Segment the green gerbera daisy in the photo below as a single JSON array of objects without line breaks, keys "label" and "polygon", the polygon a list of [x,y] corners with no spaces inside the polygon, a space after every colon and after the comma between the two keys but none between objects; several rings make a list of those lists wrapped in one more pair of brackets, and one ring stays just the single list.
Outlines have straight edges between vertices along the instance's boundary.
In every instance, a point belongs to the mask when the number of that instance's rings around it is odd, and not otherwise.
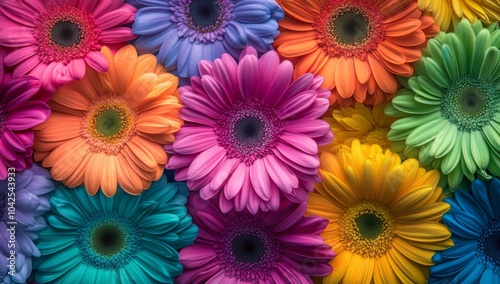
[{"label": "green gerbera daisy", "polygon": [[499,59],[500,32],[496,23],[484,29],[480,21],[472,26],[467,20],[463,20],[457,26],[454,33],[439,33],[435,38],[430,40],[421,60],[415,63],[415,75],[406,81],[402,81],[404,88],[398,91],[391,104],[386,107],[385,111],[389,116],[402,117],[393,123],[387,139],[395,141],[406,156],[418,158],[421,163],[439,169],[447,176],[450,187],[455,189],[465,176],[472,181],[476,175],[481,178],[489,179],[493,175],[500,176],[500,63]]},{"label": "green gerbera daisy", "polygon": [[42,231],[36,243],[41,253],[41,257],[35,260],[36,281],[40,283],[162,283],[173,283],[174,277],[180,275],[183,269],[180,263],[178,251],[186,246],[193,244],[198,232],[197,227],[193,224],[185,206],[188,193],[185,183],[167,183],[164,175],[160,180],[154,182],[148,190],[137,196],[130,195],[119,189],[113,198],[107,197],[101,192],[93,196],[88,195],[83,185],[71,190],[59,184],[50,196],[51,210],[45,217],[49,226]]}]

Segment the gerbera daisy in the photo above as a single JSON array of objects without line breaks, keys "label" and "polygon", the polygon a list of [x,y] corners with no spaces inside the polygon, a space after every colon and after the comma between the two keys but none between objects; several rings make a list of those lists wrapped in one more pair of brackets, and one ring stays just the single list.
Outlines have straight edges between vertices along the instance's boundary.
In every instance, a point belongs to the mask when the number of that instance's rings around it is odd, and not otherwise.
[{"label": "gerbera daisy", "polygon": [[184,183],[168,183],[164,175],[160,180],[154,182],[148,190],[138,196],[130,195],[121,190],[112,198],[108,198],[100,192],[94,196],[89,196],[83,186],[70,190],[59,184],[50,197],[51,211],[45,215],[49,225],[41,233],[36,243],[41,253],[41,257],[35,260],[36,282],[48,283],[173,283],[173,278],[181,274],[183,268],[179,260],[178,250],[193,243],[198,231],[187,211],[185,205],[189,193]]},{"label": "gerbera daisy", "polygon": [[418,7],[422,10],[430,12],[443,31],[447,31],[452,29],[452,24],[459,21],[464,18],[468,19],[470,22],[474,23],[479,20],[480,20],[489,24],[500,20],[500,6],[498,0],[418,0]]},{"label": "gerbera daisy", "polygon": [[282,0],[281,4],[285,12],[285,19],[279,22],[281,33],[276,39],[274,45],[282,56],[297,63],[293,77],[297,78],[305,72],[322,75],[325,79],[323,86],[332,90],[331,102],[347,106],[351,105],[356,101],[371,105],[375,105],[390,99],[397,89],[396,75],[411,76],[413,72],[412,62],[417,61],[421,55],[420,47],[425,46],[426,39],[435,35],[439,30],[430,16],[423,16],[416,3],[410,1],[388,0]]},{"label": "gerbera daisy", "polygon": [[452,245],[449,229],[438,221],[450,207],[447,203],[438,201],[442,191],[438,184],[440,174],[437,170],[427,171],[420,167],[417,159],[407,159],[402,163],[398,155],[387,150],[383,151],[379,145],[360,144],[359,140],[353,140],[351,147],[342,147],[338,155],[327,152],[321,154],[321,172],[324,182],[316,184],[316,192],[309,194],[307,215],[318,215],[329,219],[329,224],[322,234],[327,244],[331,245],[337,255],[331,263],[333,270],[332,274],[323,279],[323,283],[425,283],[428,273],[428,267],[432,265],[431,257],[438,250],[442,250]]},{"label": "gerbera daisy", "polygon": [[139,9],[131,31],[139,36],[134,44],[141,53],[155,53],[162,64],[169,70],[177,69],[176,71],[180,77],[187,78],[194,75],[199,75],[198,68],[198,62],[202,59],[212,61],[226,52],[237,58],[242,50],[248,46],[253,46],[260,54],[272,48],[272,43],[279,32],[277,21],[281,20],[284,15],[283,11],[274,0],[177,0],[165,1],[139,0],[143,5]]},{"label": "gerbera daisy", "polygon": [[372,107],[365,106],[357,101],[353,107],[341,107],[335,108],[326,116],[323,119],[329,123],[332,132],[336,135],[331,143],[320,148],[324,150],[335,153],[339,151],[341,145],[350,145],[354,139],[358,139],[361,143],[376,144],[382,147],[383,149],[390,148],[391,144],[387,137],[387,132],[389,131],[391,123],[395,121],[393,117],[389,117],[384,113],[385,103]]},{"label": "gerbera daisy", "polygon": [[48,90],[53,92],[56,87],[75,79],[79,80],[84,76],[86,69],[85,63],[99,72],[107,71],[107,61],[99,51],[105,45],[114,49],[122,46],[128,41],[136,37],[131,32],[130,28],[123,25],[133,21],[136,10],[132,5],[124,4],[122,0],[87,1],[59,0],[1,0],[0,5],[0,46],[11,47],[12,51],[6,56],[4,64],[10,67],[14,67],[13,76],[27,74],[32,75],[42,80],[42,85]]},{"label": "gerbera daisy", "polygon": [[456,187],[465,175],[469,180],[473,180],[476,173],[485,178],[490,178],[488,171],[494,175],[500,175],[500,94],[499,88],[500,80],[500,63],[499,58],[500,32],[495,25],[486,30],[478,21],[472,28],[467,20],[462,20],[454,33],[440,33],[436,38],[429,41],[428,52],[415,66],[416,73],[398,93],[385,110],[388,115],[401,118],[392,124],[387,137],[393,141],[403,141],[406,145],[405,154],[416,157],[416,153],[422,165],[430,165],[441,170],[445,174],[451,187]]},{"label": "gerbera daisy", "polygon": [[176,280],[180,283],[205,283],[209,284],[230,283],[312,283],[310,276],[321,276],[328,275],[332,269],[328,263],[335,255],[330,246],[324,244],[323,240],[319,235],[327,225],[327,220],[318,216],[303,217],[307,203],[297,204],[284,199],[277,211],[260,212],[253,214],[247,211],[239,212],[233,211],[223,214],[220,210],[216,200],[205,201],[196,194],[189,196],[188,208],[193,217],[193,221],[199,228],[199,234],[193,245],[180,250],[180,260],[185,269],[182,275]]},{"label": "gerbera daisy", "polygon": [[500,283],[500,204],[500,180],[493,178],[488,183],[475,179],[472,184],[472,191],[458,190],[454,198],[448,198],[444,200],[451,204],[451,210],[443,216],[443,221],[451,229],[454,246],[436,254],[432,260],[437,263],[430,268],[431,276],[428,283]]},{"label": "gerbera daisy", "polygon": [[101,73],[89,69],[82,80],[69,83],[57,89],[49,104],[53,112],[46,122],[36,127],[34,160],[42,162],[43,167],[50,167],[53,178],[69,187],[76,187],[84,182],[89,194],[95,195],[100,186],[105,195],[114,196],[118,184],[130,194],[139,194],[161,176],[167,157],[162,145],[174,142],[174,133],[180,128],[182,121],[179,116],[180,103],[178,98],[177,77],[165,72],[164,68],[158,64],[154,55],[143,55],[138,57],[134,47],[129,45],[120,49],[114,56],[106,46],[102,51],[109,67],[107,72]]},{"label": "gerbera daisy", "polygon": [[235,206],[237,212],[247,208],[254,214],[260,208],[264,210],[277,210],[280,202],[280,192],[293,202],[304,202],[307,198],[307,192],[313,190],[313,182],[319,181],[318,171],[319,161],[317,156],[318,146],[331,141],[332,135],[327,122],[318,119],[328,108],[330,91],[319,87],[324,79],[308,73],[293,82],[292,78],[293,66],[289,61],[280,63],[278,54],[274,51],[267,52],[259,60],[255,49],[249,47],[242,52],[238,64],[229,54],[225,54],[214,62],[202,61],[200,65],[201,78],[196,76],[191,78],[191,85],[179,88],[184,106],[180,115],[186,122],[177,135],[171,150],[174,154],[169,161],[167,168],[176,169],[175,180],[187,180],[190,190],[199,190],[202,198],[209,199],[220,193],[220,207],[225,213]]},{"label": "gerbera daisy", "polygon": [[35,245],[33,241],[38,236],[38,232],[46,227],[46,223],[42,216],[45,213],[51,208],[48,199],[48,193],[54,189],[54,184],[48,171],[34,164],[32,168],[17,173],[13,170],[9,170],[10,173],[6,179],[0,181],[0,283],[25,283],[32,270],[32,256],[40,257],[40,251]]},{"label": "gerbera daisy", "polygon": [[18,171],[31,167],[32,163],[33,145],[34,136],[32,128],[46,120],[50,113],[50,109],[47,103],[51,94],[42,90],[40,80],[32,76],[19,76],[11,78],[0,84],[0,179],[6,179],[8,173],[7,168],[12,167]]}]

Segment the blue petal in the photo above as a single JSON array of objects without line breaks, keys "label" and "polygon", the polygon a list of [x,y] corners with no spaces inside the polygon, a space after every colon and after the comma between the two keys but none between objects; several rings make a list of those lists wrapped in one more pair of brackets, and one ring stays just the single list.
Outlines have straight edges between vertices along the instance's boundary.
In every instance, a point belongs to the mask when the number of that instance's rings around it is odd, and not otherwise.
[{"label": "blue petal", "polygon": [[232,21],[227,24],[226,29],[226,33],[224,38],[228,45],[235,49],[241,50],[247,46],[248,41],[246,32],[240,24]]},{"label": "blue petal", "polygon": [[178,56],[181,44],[180,38],[178,37],[176,29],[171,29],[166,33],[164,42],[161,46],[159,51],[158,58],[159,62],[164,65],[167,70],[171,70],[177,68],[177,64]]},{"label": "blue petal", "polygon": [[169,1],[163,0],[135,0],[138,2],[145,5],[156,6],[158,6],[154,8],[165,7],[163,6],[168,6]]},{"label": "blue petal", "polygon": [[468,263],[466,267],[457,274],[454,278],[455,279],[460,283],[477,283],[481,276],[485,268],[478,260],[479,259],[475,258]]},{"label": "blue petal", "polygon": [[461,204],[462,208],[472,217],[476,218],[480,222],[482,226],[486,225],[491,220],[488,215],[484,208],[470,191],[468,192],[462,192],[458,193],[455,197],[457,201]]},{"label": "blue petal", "polygon": [[232,14],[234,15],[238,22],[249,23],[257,23],[265,21],[271,17],[270,9],[265,5],[256,1],[241,1],[236,4],[233,9]]},{"label": "blue petal", "polygon": [[[457,216],[454,214],[460,213],[464,214],[462,213],[464,212],[457,212],[453,213],[448,213],[443,216],[443,221],[448,227],[451,231],[453,235],[456,235],[461,236],[468,239],[474,239],[478,237],[479,237],[479,233],[470,231],[465,227],[463,225],[460,221],[457,220]],[[464,215],[458,215],[460,217]]]},{"label": "blue petal", "polygon": [[204,43],[206,44],[196,42],[192,43],[188,40],[183,40],[181,44],[180,51],[178,58],[178,64],[177,68],[178,70],[179,76],[184,77],[196,76],[199,75],[198,68],[198,62],[204,59],[209,59],[212,57],[214,44],[212,43]]},{"label": "blue petal", "polygon": [[483,272],[483,273],[480,279],[479,284],[486,284],[499,283],[500,281],[500,276],[494,273],[494,271],[490,269],[486,268]]},{"label": "blue petal", "polygon": [[486,185],[483,181],[476,179],[472,184],[472,191],[474,195],[474,196],[489,215],[491,219],[495,218],[493,207],[491,206],[491,202],[488,198],[488,191]]},{"label": "blue petal", "polygon": [[169,28],[175,24],[170,20],[169,20],[172,14],[169,9],[159,9],[155,7],[146,7],[139,10],[136,15],[134,23],[132,27],[132,32],[137,35],[150,35],[158,33]]},{"label": "blue petal", "polygon": [[438,263],[430,267],[430,272],[432,276],[439,277],[446,277],[450,276],[455,275],[460,271],[471,261],[476,257],[475,251],[471,251],[460,258],[453,259],[448,261]]},{"label": "blue petal", "polygon": [[147,35],[139,36],[133,44],[137,49],[139,53],[143,54],[147,53],[151,53],[155,54],[159,50],[161,45],[165,39],[166,33],[169,31],[167,30],[164,31],[154,35]]},{"label": "blue petal", "polygon": [[456,243],[453,247],[447,249],[439,253],[442,260],[445,260],[459,258],[464,257],[465,255],[474,251],[477,249],[477,241],[475,240],[467,240],[469,241],[464,241]]},{"label": "blue petal", "polygon": [[496,178],[494,178],[488,182],[488,193],[489,199],[491,203],[496,216],[500,216],[500,202],[497,201],[500,200],[500,181]]}]

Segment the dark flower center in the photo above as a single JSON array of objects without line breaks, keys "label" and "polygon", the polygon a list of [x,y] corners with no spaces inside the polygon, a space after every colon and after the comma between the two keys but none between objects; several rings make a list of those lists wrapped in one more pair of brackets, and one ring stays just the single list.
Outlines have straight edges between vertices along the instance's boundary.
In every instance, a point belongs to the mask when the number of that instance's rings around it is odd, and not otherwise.
[{"label": "dark flower center", "polygon": [[355,222],[357,226],[362,237],[369,239],[375,239],[383,232],[384,228],[384,221],[382,220],[376,215],[372,213],[363,213],[355,218]]},{"label": "dark flower center", "polygon": [[8,115],[6,107],[4,103],[0,100],[0,134],[2,134],[5,130],[6,126],[6,122]]},{"label": "dark flower center", "polygon": [[52,28],[51,33],[51,38],[54,43],[62,47],[70,47],[74,45],[78,45],[82,39],[82,31],[78,25],[70,21],[63,20],[55,23]]},{"label": "dark flower center", "polygon": [[103,224],[94,229],[91,236],[91,246],[94,251],[99,254],[105,256],[110,256],[114,255],[118,253],[124,249],[126,244],[126,237],[125,232],[121,229],[119,225],[115,223],[111,223],[107,224]]},{"label": "dark flower center", "polygon": [[141,249],[140,238],[140,231],[132,222],[113,211],[105,211],[88,218],[83,224],[78,236],[77,243],[82,257],[85,263],[90,266],[101,269],[117,269],[124,266],[132,260],[137,252]]},{"label": "dark flower center", "polygon": [[233,252],[237,261],[247,263],[255,263],[259,261],[264,254],[265,248],[263,241],[258,237],[254,235],[244,234],[239,236],[234,239],[232,244]]},{"label": "dark flower center", "polygon": [[236,138],[241,144],[248,145],[254,145],[262,140],[263,134],[263,126],[261,120],[257,117],[246,117],[241,119],[236,122],[235,131]]},{"label": "dark flower center", "polygon": [[217,2],[213,0],[193,0],[189,7],[189,16],[191,17],[192,23],[196,26],[200,28],[204,28],[209,27],[217,23],[217,20],[221,12],[221,8]]},{"label": "dark flower center", "polygon": [[493,268],[496,273],[500,275],[500,219],[495,219],[497,220],[492,221],[489,225],[484,228],[478,241],[478,250],[477,252],[480,257],[480,260],[488,267]]},{"label": "dark flower center", "polygon": [[497,106],[500,99],[500,92],[496,91],[493,85],[487,82],[481,81],[471,76],[467,75],[451,83],[449,87],[445,90],[441,100],[441,111],[443,115],[447,120],[456,125],[459,130],[466,131],[471,131],[478,130],[490,123],[497,111]]},{"label": "dark flower center", "polygon": [[122,115],[119,110],[115,109],[105,109],[99,113],[96,117],[97,127],[97,131],[101,134],[107,137],[113,136],[119,132],[122,128],[123,124],[122,119]]},{"label": "dark flower center", "polygon": [[366,41],[369,37],[371,28],[369,27],[370,22],[367,16],[357,11],[347,11],[339,15],[335,15],[331,18],[329,26],[331,32],[340,44],[351,45],[358,45]]}]

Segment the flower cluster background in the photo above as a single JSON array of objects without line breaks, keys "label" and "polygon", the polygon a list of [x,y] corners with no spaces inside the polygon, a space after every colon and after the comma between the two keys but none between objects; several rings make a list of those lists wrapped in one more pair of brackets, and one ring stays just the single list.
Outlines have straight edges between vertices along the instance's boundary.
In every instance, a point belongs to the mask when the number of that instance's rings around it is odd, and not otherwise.
[{"label": "flower cluster background", "polygon": [[500,26],[500,0],[0,0],[0,283],[214,283],[265,283],[288,284],[317,283],[500,283]]}]

